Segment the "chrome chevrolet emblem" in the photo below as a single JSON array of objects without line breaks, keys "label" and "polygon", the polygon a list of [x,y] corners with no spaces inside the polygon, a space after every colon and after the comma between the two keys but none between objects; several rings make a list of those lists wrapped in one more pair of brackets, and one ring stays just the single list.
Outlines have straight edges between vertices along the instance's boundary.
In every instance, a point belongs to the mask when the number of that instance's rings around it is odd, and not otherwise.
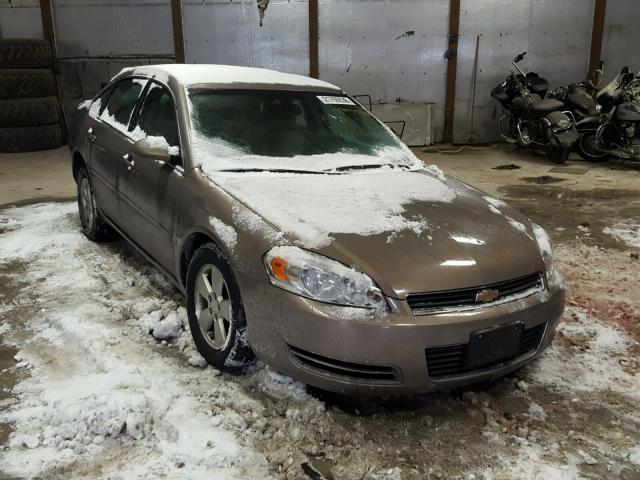
[{"label": "chrome chevrolet emblem", "polygon": [[483,289],[476,294],[475,299],[475,303],[488,303],[492,302],[498,298],[499,294],[499,290],[489,289]]}]

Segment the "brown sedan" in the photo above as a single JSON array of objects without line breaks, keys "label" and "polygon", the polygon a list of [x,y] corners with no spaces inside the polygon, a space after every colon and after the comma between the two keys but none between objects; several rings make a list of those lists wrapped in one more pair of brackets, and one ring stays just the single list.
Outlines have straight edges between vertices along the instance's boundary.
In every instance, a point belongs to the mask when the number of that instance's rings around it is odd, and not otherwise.
[{"label": "brown sedan", "polygon": [[421,163],[383,124],[337,87],[318,80],[266,70],[224,66],[163,65],[123,70],[93,99],[80,104],[70,145],[83,231],[93,241],[109,238],[115,231],[125,237],[186,294],[190,329],[200,353],[217,368],[238,369],[256,358],[297,379],[327,390],[357,394],[390,394],[425,391],[495,378],[525,365],[549,345],[564,307],[564,284],[554,268],[550,242],[542,229],[504,203]]}]

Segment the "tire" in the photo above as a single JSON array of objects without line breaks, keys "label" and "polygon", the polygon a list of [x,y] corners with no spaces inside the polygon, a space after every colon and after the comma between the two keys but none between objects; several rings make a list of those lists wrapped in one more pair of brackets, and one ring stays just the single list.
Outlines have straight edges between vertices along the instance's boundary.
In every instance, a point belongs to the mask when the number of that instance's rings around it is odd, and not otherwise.
[{"label": "tire", "polygon": [[60,122],[60,110],[57,97],[40,97],[38,98],[0,99],[0,127],[10,127],[33,126],[53,124]]},{"label": "tire", "polygon": [[77,198],[82,231],[89,240],[96,242],[108,241],[117,238],[117,234],[105,220],[96,205],[95,198],[87,169],[82,165],[76,174],[77,190]]},{"label": "tire", "polygon": [[598,149],[596,143],[596,136],[595,132],[589,132],[580,136],[576,144],[576,150],[578,153],[584,160],[592,162],[601,162],[605,161],[609,158],[609,154],[607,152],[603,152]]},{"label": "tire", "polygon": [[554,163],[559,164],[565,164],[567,161],[570,154],[570,149],[552,146],[548,146],[546,150],[546,154],[549,159]]},{"label": "tire", "polygon": [[[187,274],[187,309],[189,324],[194,341],[198,350],[208,363],[221,370],[236,372],[254,361],[254,355],[248,343],[245,314],[239,288],[232,270],[220,250],[213,244],[206,244],[196,250],[190,262]],[[209,286],[215,290],[217,282],[220,286],[218,290],[219,296],[208,294],[202,279],[205,275]],[[209,326],[202,326],[198,319],[204,315],[203,322],[207,322]],[[226,330],[226,336],[218,334]],[[222,326],[216,329],[215,325]]]},{"label": "tire", "polygon": [[0,70],[0,99],[8,99],[55,96],[56,92],[55,80],[52,71],[47,69],[8,69],[6,70]]},{"label": "tire", "polygon": [[11,153],[35,151],[57,148],[62,144],[62,135],[60,126],[58,124],[50,125],[27,127],[0,127],[0,152],[5,153]]},{"label": "tire", "polygon": [[0,39],[0,69],[52,68],[53,64],[53,57],[51,48],[48,42],[44,40],[32,39]]}]

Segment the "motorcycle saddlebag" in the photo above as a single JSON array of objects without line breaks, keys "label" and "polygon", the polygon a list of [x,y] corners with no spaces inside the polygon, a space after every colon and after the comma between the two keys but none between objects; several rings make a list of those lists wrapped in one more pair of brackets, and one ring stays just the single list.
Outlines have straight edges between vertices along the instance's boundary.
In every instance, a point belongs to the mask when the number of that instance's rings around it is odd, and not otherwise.
[{"label": "motorcycle saddlebag", "polygon": [[577,131],[570,118],[566,114],[556,111],[548,114],[545,118],[549,124],[549,128],[547,128],[547,136],[549,141],[553,146],[565,148],[570,148],[574,146],[579,136]]}]

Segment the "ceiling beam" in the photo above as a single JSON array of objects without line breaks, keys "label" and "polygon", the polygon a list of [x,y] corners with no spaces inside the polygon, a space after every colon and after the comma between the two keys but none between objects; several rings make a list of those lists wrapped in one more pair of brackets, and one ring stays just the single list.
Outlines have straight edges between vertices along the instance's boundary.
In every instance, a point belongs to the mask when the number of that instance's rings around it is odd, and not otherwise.
[{"label": "ceiling beam", "polygon": [[445,97],[444,120],[444,127],[443,140],[450,143],[453,139],[453,133],[456,83],[457,67],[458,38],[459,34],[460,0],[450,0],[449,21],[448,47],[445,56],[447,60],[446,89]]}]

